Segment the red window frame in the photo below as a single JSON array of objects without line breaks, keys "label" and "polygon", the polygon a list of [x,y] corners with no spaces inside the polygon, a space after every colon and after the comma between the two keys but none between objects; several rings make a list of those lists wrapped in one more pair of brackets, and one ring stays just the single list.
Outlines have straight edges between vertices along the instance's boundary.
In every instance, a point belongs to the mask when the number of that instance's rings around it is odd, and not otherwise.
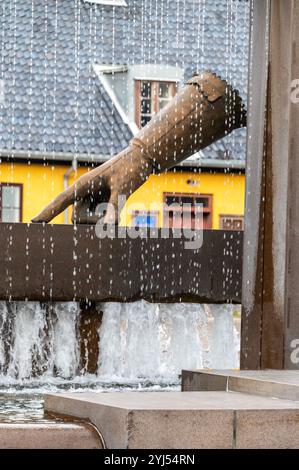
[{"label": "red window frame", "polygon": [[[173,212],[177,212],[178,216],[182,214],[184,210],[178,202],[177,209],[173,203],[168,208],[166,201],[168,197],[173,198],[177,198],[183,202],[185,198],[192,198],[196,203],[196,199],[205,199],[206,203],[204,207],[202,207],[203,219],[203,229],[212,229],[213,215],[213,194],[191,193],[174,193],[164,193],[163,196],[164,204],[163,225],[165,226],[167,220],[171,228],[170,212],[173,218]],[[187,209],[189,211],[195,213],[195,206]]]}]

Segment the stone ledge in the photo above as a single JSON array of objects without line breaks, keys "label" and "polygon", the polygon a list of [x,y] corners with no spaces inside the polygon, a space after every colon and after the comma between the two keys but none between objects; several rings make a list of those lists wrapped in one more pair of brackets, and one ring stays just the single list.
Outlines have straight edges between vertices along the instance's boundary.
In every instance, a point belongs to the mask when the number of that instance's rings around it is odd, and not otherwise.
[{"label": "stone ledge", "polygon": [[182,373],[182,391],[225,391],[225,390],[257,395],[267,397],[272,397],[290,400],[299,400],[299,371],[295,370],[289,371],[285,370],[281,371],[276,370],[254,371],[219,371],[215,370],[211,371],[207,370],[184,370]]},{"label": "stone ledge", "polygon": [[99,449],[103,448],[101,440],[96,431],[91,425],[82,423],[62,423],[54,422],[52,423],[0,423],[0,448],[3,449]]},{"label": "stone ledge", "polygon": [[[291,448],[296,446],[299,441],[299,403],[291,401],[255,396],[241,393],[221,392],[173,392],[81,393],[45,395],[45,410],[52,412],[90,420],[99,430],[104,438],[107,448],[112,449],[128,448],[133,449],[172,449],[195,448],[199,449],[232,448],[255,448],[257,440],[261,448]],[[289,426],[292,431],[292,437],[287,430]],[[273,427],[270,434],[268,426]],[[257,436],[264,437],[258,441]]]}]

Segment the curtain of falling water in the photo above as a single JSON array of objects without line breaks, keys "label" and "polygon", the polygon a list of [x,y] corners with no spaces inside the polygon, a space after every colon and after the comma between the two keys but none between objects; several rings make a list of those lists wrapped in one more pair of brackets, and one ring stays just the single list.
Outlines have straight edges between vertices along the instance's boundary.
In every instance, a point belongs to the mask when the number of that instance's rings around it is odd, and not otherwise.
[{"label": "curtain of falling water", "polygon": [[21,380],[41,376],[48,377],[59,376],[65,378],[72,378],[78,372],[79,362],[79,347],[77,334],[78,308],[77,303],[53,304],[41,304],[37,302],[0,302],[0,370],[1,376]]},{"label": "curtain of falling water", "polygon": [[[100,153],[98,131],[103,128],[104,113],[100,112],[105,99],[98,80],[93,71],[93,64],[138,64],[171,65],[184,69],[184,79],[189,78],[193,72],[211,68],[239,89],[245,99],[247,83],[247,44],[249,17],[249,2],[202,0],[180,0],[176,2],[153,0],[128,1],[128,8],[118,9],[76,0],[72,2],[28,2],[28,6],[21,2],[4,0],[1,8],[4,26],[1,35],[0,77],[4,84],[4,102],[0,120],[2,126],[7,112],[9,141],[4,139],[4,133],[0,133],[1,148],[15,149],[22,142],[23,150],[41,150],[54,153],[61,148],[57,138],[65,128],[66,115],[72,124],[72,130],[63,144],[63,150],[72,152],[75,158],[81,151],[91,156]],[[233,367],[238,365],[238,345],[233,345],[236,337],[230,307],[205,307],[194,305],[152,305],[144,303],[126,304],[106,304],[100,334],[99,375],[110,377],[169,376],[178,374],[183,367]],[[20,379],[38,376],[72,378],[80,374],[78,311],[77,304],[0,303],[0,372],[2,376]],[[44,203],[49,202],[57,193],[54,176],[56,169],[51,160],[45,162],[39,176],[43,181],[51,180],[51,185],[44,184],[40,196]],[[20,61],[19,54],[26,58],[27,95],[18,85]],[[232,145],[222,144],[221,149],[225,158],[230,152],[234,157],[238,141],[236,132],[225,140]],[[104,130],[109,133],[110,153],[115,154],[114,144],[118,131],[112,118]],[[26,200],[34,202],[34,180],[29,165],[26,186]],[[85,122],[81,98],[83,93],[87,103],[88,126],[84,131],[85,144],[78,130]],[[66,25],[70,26],[69,18],[73,19],[70,31],[73,41],[62,48],[60,43]],[[59,99],[66,84],[68,89],[68,109],[64,109]],[[16,165],[13,157],[8,180],[18,182],[14,173]],[[225,41],[219,32],[219,17],[225,25]],[[227,198],[234,183],[233,175],[227,179]],[[127,80],[124,75],[123,91],[126,95]],[[28,258],[33,255],[29,252],[27,238],[25,247]],[[21,17],[26,17],[25,29],[21,22]],[[25,36],[20,34],[20,30],[27,31]],[[76,272],[73,281],[76,289]],[[52,266],[47,266],[50,276]],[[34,141],[39,134],[41,141]],[[196,53],[191,47],[197,45]]]},{"label": "curtain of falling water", "polygon": [[[207,331],[207,318],[201,305],[189,306],[186,317],[186,305],[182,304],[167,305],[149,304],[142,302],[135,306],[133,304],[123,305],[111,302],[106,305],[100,344],[101,351],[100,358],[99,373],[105,375],[112,374],[116,376],[156,376],[173,376],[180,373],[182,368],[199,368],[203,367],[203,346]],[[111,341],[110,331],[113,331],[115,339]],[[117,358],[113,353],[114,348],[117,348]]]},{"label": "curtain of falling water", "polygon": [[[226,306],[205,306],[194,304],[151,304],[144,301],[126,304],[114,303],[100,304],[99,308],[103,313],[103,319],[99,334],[100,347],[98,377],[106,380],[127,379],[175,379],[183,368],[233,368],[238,367],[239,338],[234,323],[232,313],[238,307]],[[74,379],[80,375],[79,334],[79,305],[73,302],[65,303],[42,304],[35,302],[0,302],[0,377],[19,381],[41,377],[46,382],[56,377],[64,379]]]},{"label": "curtain of falling water", "polygon": [[239,336],[233,321],[233,307],[228,305],[214,305],[209,307],[195,304],[152,304],[142,301],[135,304],[106,303],[100,337],[99,374],[104,376],[121,377],[170,377],[180,374],[182,369],[211,367],[216,368],[237,368],[239,364]]}]

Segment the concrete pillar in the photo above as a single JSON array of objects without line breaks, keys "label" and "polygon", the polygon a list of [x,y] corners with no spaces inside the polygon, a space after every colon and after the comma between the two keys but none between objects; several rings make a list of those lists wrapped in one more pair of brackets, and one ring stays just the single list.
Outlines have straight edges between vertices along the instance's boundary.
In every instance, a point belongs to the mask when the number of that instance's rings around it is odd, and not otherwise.
[{"label": "concrete pillar", "polygon": [[[243,311],[241,357],[241,369],[298,369],[299,365],[296,361],[296,349],[299,345],[299,162],[299,86],[293,81],[299,79],[299,2],[292,0],[254,0],[251,45],[247,163],[246,227],[244,245],[243,290]],[[298,88],[298,93],[292,89],[292,84]]]}]

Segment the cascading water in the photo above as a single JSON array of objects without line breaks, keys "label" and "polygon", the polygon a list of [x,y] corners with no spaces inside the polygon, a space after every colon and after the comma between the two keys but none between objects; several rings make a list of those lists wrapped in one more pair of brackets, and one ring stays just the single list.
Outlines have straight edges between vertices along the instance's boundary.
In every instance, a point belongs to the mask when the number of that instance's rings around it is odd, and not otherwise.
[{"label": "cascading water", "polygon": [[79,365],[79,356],[77,336],[77,325],[79,313],[78,305],[74,302],[49,304],[44,304],[37,302],[0,302],[0,369],[1,377],[6,383],[9,379],[21,381],[25,379],[31,379],[41,376],[45,379],[56,376],[64,378],[72,378],[76,375]]},{"label": "cascading water", "polygon": [[[181,303],[171,304],[153,304],[143,301],[133,303],[122,304],[113,302],[98,305],[98,310],[103,312],[102,322],[99,332],[99,357],[97,374],[92,377],[93,382],[127,382],[148,380],[155,384],[161,381],[175,382],[183,368],[238,368],[238,353],[239,337],[233,321],[233,306],[208,306]],[[20,384],[38,381],[47,384],[57,380],[69,383],[84,382],[84,371],[81,367],[80,358],[80,349],[79,306],[76,302],[60,303],[18,302],[0,302],[0,376],[2,384]]]},{"label": "cascading water", "polygon": [[43,394],[50,391],[91,389],[96,391],[137,390],[177,390],[180,384],[179,375],[182,369],[209,367],[218,368],[239,367],[239,336],[233,316],[233,310],[239,310],[238,306],[223,305],[171,304],[153,304],[143,301],[133,303],[123,304],[111,302],[97,305],[98,313],[102,320],[98,333],[99,343],[99,356],[97,372],[92,375],[87,373],[82,365],[82,341],[80,323],[80,307],[78,303],[0,302],[0,420],[12,422],[25,421],[44,421],[43,412]]},{"label": "cascading water", "polygon": [[171,305],[163,304],[149,304],[145,302],[139,302],[135,304],[124,304],[110,303],[106,304],[100,338],[100,350],[99,371],[100,375],[122,377],[142,377],[146,378],[161,377],[173,377],[179,374],[183,367],[203,367],[202,346],[200,326],[205,330],[205,316],[201,306],[178,304]]}]

